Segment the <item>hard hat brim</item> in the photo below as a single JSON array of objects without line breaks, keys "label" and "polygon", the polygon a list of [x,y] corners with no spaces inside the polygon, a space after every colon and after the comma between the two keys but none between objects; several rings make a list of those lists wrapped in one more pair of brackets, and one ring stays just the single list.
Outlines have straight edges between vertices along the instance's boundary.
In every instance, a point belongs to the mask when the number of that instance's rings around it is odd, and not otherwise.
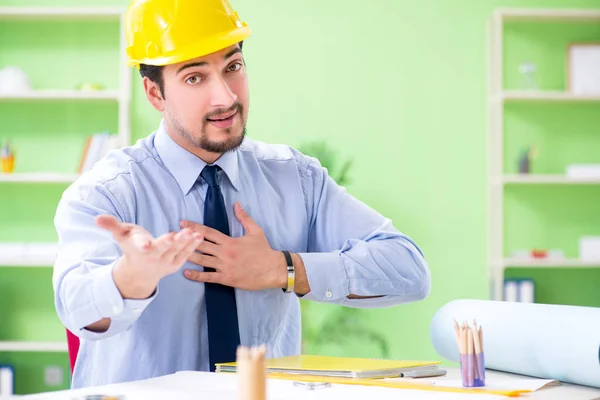
[{"label": "hard hat brim", "polygon": [[234,45],[250,37],[251,33],[251,29],[244,23],[243,26],[224,34],[215,35],[211,37],[201,40],[190,45],[183,49],[177,49],[160,57],[154,58],[146,58],[137,60],[133,59],[128,59],[126,63],[129,68],[135,66],[139,68],[140,64],[144,64],[158,66],[163,66],[182,62],[208,55]]}]

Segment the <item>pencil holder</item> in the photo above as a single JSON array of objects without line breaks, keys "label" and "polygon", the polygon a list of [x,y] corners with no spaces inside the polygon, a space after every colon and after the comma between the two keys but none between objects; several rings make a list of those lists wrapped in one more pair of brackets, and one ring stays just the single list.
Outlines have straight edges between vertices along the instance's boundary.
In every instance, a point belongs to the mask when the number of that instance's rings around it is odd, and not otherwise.
[{"label": "pencil holder", "polygon": [[485,386],[485,373],[484,354],[482,351],[481,353],[463,354],[460,355],[460,368],[463,387],[481,387]]},{"label": "pencil holder", "polygon": [[460,368],[463,387],[480,387],[485,386],[485,363],[484,358],[483,335],[482,327],[478,327],[475,319],[472,326],[468,326],[466,320],[461,327],[455,319],[454,324],[455,335],[460,356]]}]

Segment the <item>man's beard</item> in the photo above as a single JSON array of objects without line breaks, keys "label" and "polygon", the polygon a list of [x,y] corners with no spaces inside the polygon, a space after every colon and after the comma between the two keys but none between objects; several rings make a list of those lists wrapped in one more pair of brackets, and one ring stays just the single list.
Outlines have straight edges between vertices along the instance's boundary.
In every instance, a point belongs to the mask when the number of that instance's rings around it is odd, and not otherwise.
[{"label": "man's beard", "polygon": [[[179,123],[179,121],[175,119],[173,122],[174,126],[185,139],[191,144],[208,152],[221,154],[230,151],[237,149],[242,143],[246,134],[246,125],[243,119],[243,106],[237,101],[233,106],[227,109],[222,109],[216,110],[210,113],[203,118],[203,123],[200,137],[195,137]],[[206,130],[210,117],[230,112],[236,110],[238,110],[236,114],[242,121],[242,131],[240,135],[230,136],[224,141],[211,141],[208,137]],[[227,128],[224,130],[229,136],[232,132],[232,128]]]}]

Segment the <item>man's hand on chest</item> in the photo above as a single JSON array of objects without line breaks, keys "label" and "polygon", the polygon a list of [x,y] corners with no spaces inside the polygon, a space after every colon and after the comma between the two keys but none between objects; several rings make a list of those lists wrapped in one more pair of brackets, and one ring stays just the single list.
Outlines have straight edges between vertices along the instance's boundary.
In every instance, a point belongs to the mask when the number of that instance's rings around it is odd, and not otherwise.
[{"label": "man's hand on chest", "polygon": [[286,260],[282,253],[272,249],[261,227],[257,225],[241,206],[238,202],[234,208],[236,217],[242,225],[245,231],[245,235],[238,238],[233,238],[207,226],[189,221],[182,221],[181,228],[189,228],[203,236],[204,240],[187,260],[200,266],[215,269],[209,272],[205,271],[185,270],[185,276],[189,279],[200,282],[217,283],[246,290],[259,290],[271,288],[286,288],[287,278]]}]

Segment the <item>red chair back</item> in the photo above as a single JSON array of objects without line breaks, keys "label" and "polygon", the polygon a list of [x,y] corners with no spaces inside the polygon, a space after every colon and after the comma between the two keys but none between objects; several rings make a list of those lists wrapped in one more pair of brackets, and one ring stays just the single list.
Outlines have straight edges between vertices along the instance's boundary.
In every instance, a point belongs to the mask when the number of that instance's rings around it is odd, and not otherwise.
[{"label": "red chair back", "polygon": [[70,363],[71,373],[73,372],[79,349],[80,341],[79,343],[79,338],[67,329],[66,331],[67,335],[67,340],[69,357]]}]

